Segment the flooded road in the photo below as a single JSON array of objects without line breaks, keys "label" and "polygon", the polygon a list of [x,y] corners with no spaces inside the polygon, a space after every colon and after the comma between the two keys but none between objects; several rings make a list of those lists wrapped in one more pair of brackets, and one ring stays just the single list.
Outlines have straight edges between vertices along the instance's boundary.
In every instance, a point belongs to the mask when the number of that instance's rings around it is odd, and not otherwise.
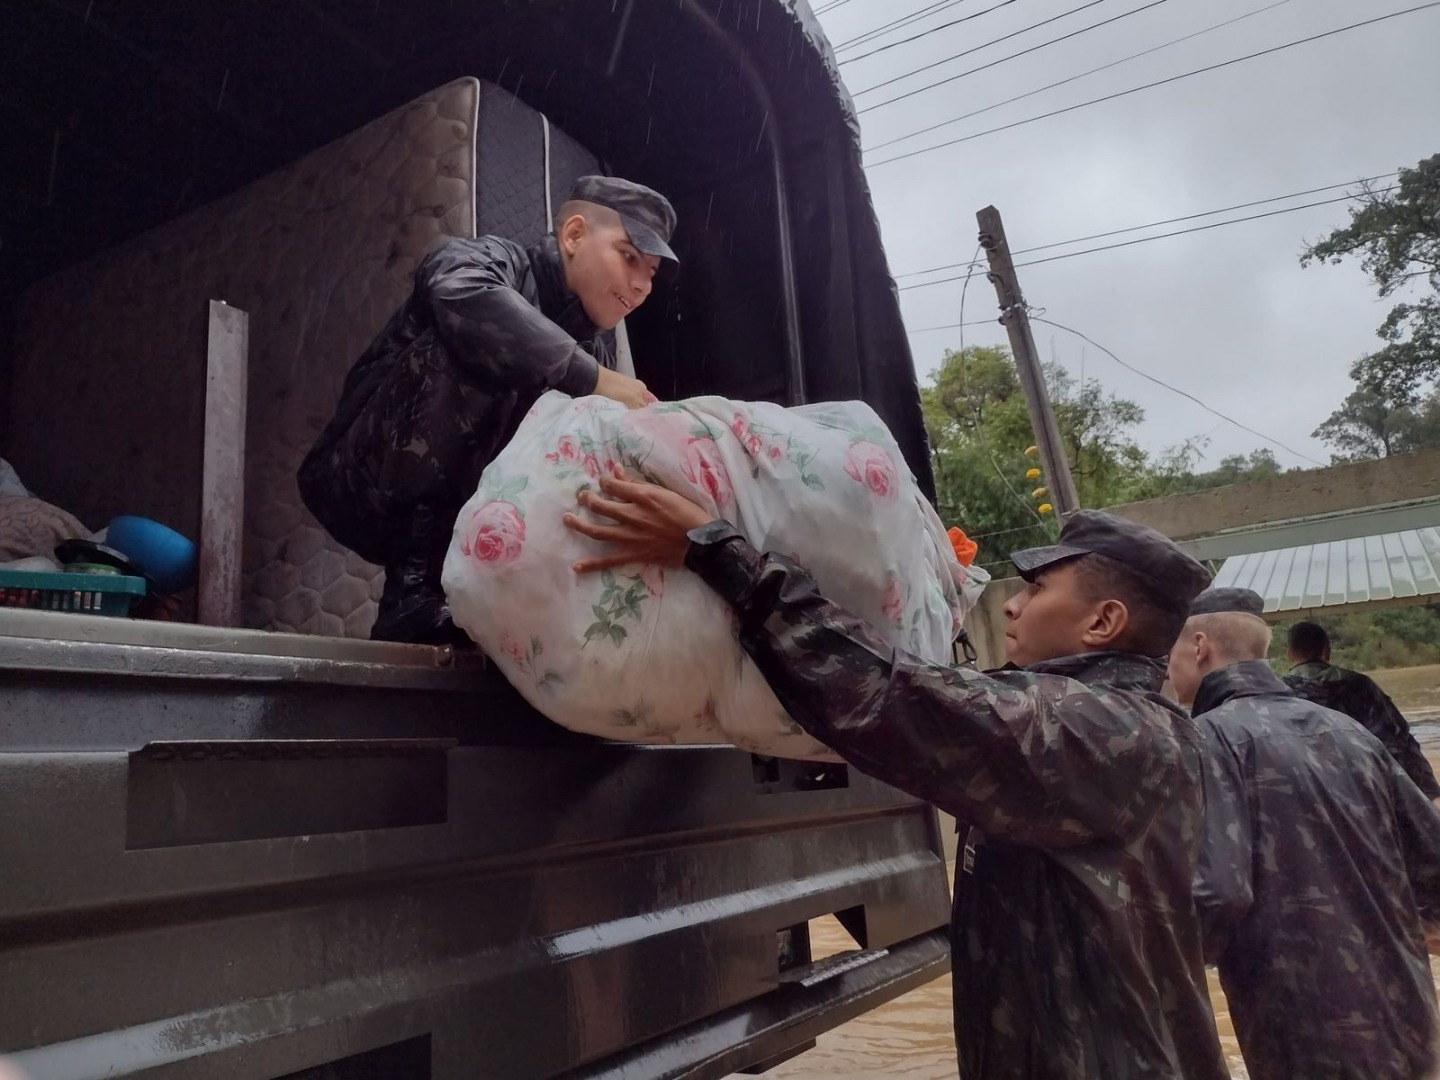
[{"label": "flooded road", "polygon": [[[816,1048],[765,1074],[774,1080],[885,1080],[955,1080],[957,1073],[954,1051],[950,986],[948,975],[820,1037]],[[1416,736],[1433,764],[1440,773],[1440,668],[1413,669],[1418,675],[1408,680],[1378,678],[1411,718]],[[1248,1080],[1218,978],[1210,973],[1210,988],[1223,1048],[1234,1080]],[[838,923],[829,918],[812,922],[812,943],[816,957],[854,948],[854,942]],[[1432,969],[1440,976],[1440,962],[1432,958]]]},{"label": "flooded road", "polygon": [[[821,1036],[815,1049],[765,1074],[774,1080],[828,1080],[832,1078],[876,1080],[955,1080],[957,1075],[953,1036],[950,975],[935,981]],[[1218,979],[1210,972],[1211,993],[1223,1046],[1234,1080],[1247,1078]],[[817,957],[856,947],[853,941],[834,919],[829,918],[812,922],[812,946]]]}]

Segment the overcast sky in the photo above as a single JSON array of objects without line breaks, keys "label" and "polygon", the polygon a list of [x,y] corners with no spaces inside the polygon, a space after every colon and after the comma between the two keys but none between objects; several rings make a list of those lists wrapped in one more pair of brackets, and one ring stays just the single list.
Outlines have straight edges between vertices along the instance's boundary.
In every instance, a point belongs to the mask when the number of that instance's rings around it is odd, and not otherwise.
[{"label": "overcast sky", "polygon": [[[888,155],[930,145],[1416,5],[1423,0],[1290,0],[1236,24],[865,156],[893,274],[970,261],[976,246],[975,210],[992,203],[1001,210],[1013,250],[1391,172],[1440,150],[1440,7],[1426,10],[1137,94],[887,165],[873,164]],[[1304,455],[1328,463],[1328,451],[1309,435],[1349,392],[1349,363],[1380,344],[1373,333],[1388,310],[1357,266],[1299,268],[1301,247],[1348,220],[1343,203],[1020,269],[1027,300],[1050,318],[1087,334],[1126,360]],[[1276,0],[1162,0],[1148,11],[861,115],[866,147],[980,108],[1272,4]],[[1086,0],[964,0],[895,33],[839,52],[844,78],[860,109],[1154,1],[1109,0],[869,94],[863,89],[1081,6]],[[1209,432],[1206,465],[1267,443],[1128,371],[1067,333],[1037,325],[1039,350],[1145,407],[1140,443],[1153,452]],[[846,0],[825,11],[819,17],[835,45],[934,3],[929,0]],[[961,282],[901,292],[908,329],[960,321]],[[916,368],[928,375],[960,331],[911,333]],[[977,273],[965,297],[965,320],[986,319],[997,311],[993,287]],[[846,58],[989,7],[993,12],[864,59]],[[1343,195],[1343,189],[1154,230],[1161,232]],[[964,344],[1004,344],[1003,329],[987,325],[965,329]],[[1137,233],[1036,254],[1033,258],[1134,238]],[[1310,463],[1272,445],[1285,466]]]}]

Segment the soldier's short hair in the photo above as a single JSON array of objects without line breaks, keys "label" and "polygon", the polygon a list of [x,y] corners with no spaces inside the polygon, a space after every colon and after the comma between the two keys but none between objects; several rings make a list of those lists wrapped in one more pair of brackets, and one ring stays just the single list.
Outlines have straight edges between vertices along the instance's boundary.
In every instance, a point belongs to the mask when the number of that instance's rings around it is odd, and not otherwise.
[{"label": "soldier's short hair", "polygon": [[1310,659],[1319,658],[1330,646],[1330,639],[1325,629],[1317,623],[1308,620],[1294,623],[1288,631],[1287,642],[1288,649],[1293,656]]},{"label": "soldier's short hair", "polygon": [[1209,639],[1218,657],[1230,663],[1262,659],[1268,654],[1272,636],[1271,628],[1260,617],[1242,612],[1215,612],[1192,616],[1184,628],[1184,633],[1203,632]]},{"label": "soldier's short hair", "polygon": [[1113,599],[1125,604],[1129,617],[1127,628],[1113,646],[1116,650],[1150,656],[1168,655],[1184,627],[1188,613],[1155,594],[1143,578],[1131,571],[1125,564],[1107,556],[1092,553],[1076,559],[1076,581],[1090,601]]},{"label": "soldier's short hair", "polygon": [[583,200],[569,200],[562,204],[557,213],[553,225],[554,232],[558,233],[562,225],[572,217],[578,215],[584,218],[592,227],[623,226],[620,216],[617,212],[609,208]]}]

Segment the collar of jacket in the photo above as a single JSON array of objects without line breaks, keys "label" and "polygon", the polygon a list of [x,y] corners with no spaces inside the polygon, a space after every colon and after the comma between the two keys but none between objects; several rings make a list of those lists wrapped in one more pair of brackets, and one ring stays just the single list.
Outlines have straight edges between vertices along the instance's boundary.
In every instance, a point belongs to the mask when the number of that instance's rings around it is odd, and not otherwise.
[{"label": "collar of jacket", "polygon": [[557,242],[553,236],[547,236],[527,250],[536,283],[540,309],[544,315],[579,342],[590,342],[602,332],[588,317],[578,296],[566,288],[563,268]]},{"label": "collar of jacket", "polygon": [[1273,670],[1266,660],[1254,660],[1233,664],[1211,672],[1203,678],[1198,688],[1192,710],[1192,715],[1198,716],[1215,708],[1232,698],[1279,694],[1293,697],[1293,691]]},{"label": "collar of jacket", "polygon": [[1035,673],[1061,675],[1087,684],[1100,684],[1119,689],[1142,691],[1159,691],[1164,682],[1166,665],[1163,660],[1130,653],[1112,652],[1093,652],[1048,660],[1029,665],[1024,670]]},{"label": "collar of jacket", "polygon": [[1287,673],[1303,679],[1316,679],[1335,678],[1338,671],[1333,665],[1325,661],[1316,659],[1302,662],[1293,666]]}]

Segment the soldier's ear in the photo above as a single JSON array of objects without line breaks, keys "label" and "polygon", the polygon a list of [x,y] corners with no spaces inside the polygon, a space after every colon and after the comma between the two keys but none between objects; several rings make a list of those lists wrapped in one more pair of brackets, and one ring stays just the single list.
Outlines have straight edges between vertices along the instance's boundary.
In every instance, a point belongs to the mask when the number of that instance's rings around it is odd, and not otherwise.
[{"label": "soldier's ear", "polygon": [[1092,612],[1089,624],[1082,633],[1081,642],[1092,651],[1102,651],[1112,647],[1123,638],[1130,621],[1130,614],[1125,604],[1117,599],[1106,599],[1098,604]]},{"label": "soldier's ear", "polygon": [[1215,656],[1215,649],[1209,636],[1202,630],[1197,630],[1192,632],[1193,646],[1195,651],[1196,667],[1203,669]]},{"label": "soldier's ear", "polygon": [[573,256],[588,230],[588,223],[584,215],[576,213],[571,215],[562,222],[557,230],[557,241],[564,254]]}]

